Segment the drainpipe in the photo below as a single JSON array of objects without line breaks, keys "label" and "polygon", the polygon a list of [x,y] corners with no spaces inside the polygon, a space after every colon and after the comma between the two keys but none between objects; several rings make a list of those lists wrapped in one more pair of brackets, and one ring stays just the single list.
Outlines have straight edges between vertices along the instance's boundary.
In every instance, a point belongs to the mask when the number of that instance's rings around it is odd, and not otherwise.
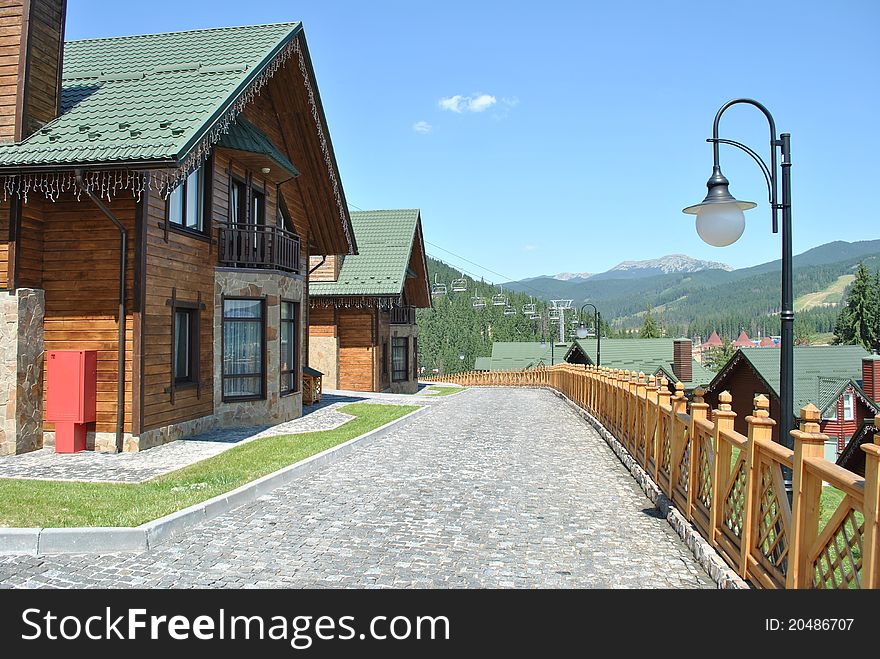
[{"label": "drainpipe", "polygon": [[116,437],[116,446],[118,453],[123,451],[124,429],[125,379],[126,321],[125,287],[125,279],[127,263],[127,251],[128,233],[124,226],[105,205],[85,184],[82,174],[82,170],[76,169],[75,173],[80,189],[84,191],[103,214],[116,226],[120,234],[119,296],[118,349],[117,353],[118,367],[118,373]]},{"label": "drainpipe", "polygon": [[324,254],[321,258],[320,262],[313,268],[309,269],[308,274],[310,275],[323,265],[325,263],[327,256],[325,255]]}]

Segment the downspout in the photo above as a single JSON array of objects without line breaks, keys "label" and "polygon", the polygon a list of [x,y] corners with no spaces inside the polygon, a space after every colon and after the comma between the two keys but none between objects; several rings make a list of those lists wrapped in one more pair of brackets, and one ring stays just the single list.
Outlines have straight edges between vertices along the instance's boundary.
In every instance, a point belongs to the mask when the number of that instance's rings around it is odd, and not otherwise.
[{"label": "downspout", "polygon": [[104,204],[86,185],[83,179],[82,170],[77,169],[75,172],[76,178],[81,190],[85,192],[102,213],[116,226],[120,234],[119,298],[118,347],[117,356],[118,364],[117,381],[118,379],[117,400],[116,448],[119,453],[123,451],[124,428],[125,382],[126,320],[125,287],[125,279],[127,263],[127,251],[128,233],[124,226]]},{"label": "downspout", "polygon": [[314,267],[310,269],[309,268],[308,274],[310,275],[323,265],[325,263],[327,256],[324,254],[321,258],[320,262]]}]

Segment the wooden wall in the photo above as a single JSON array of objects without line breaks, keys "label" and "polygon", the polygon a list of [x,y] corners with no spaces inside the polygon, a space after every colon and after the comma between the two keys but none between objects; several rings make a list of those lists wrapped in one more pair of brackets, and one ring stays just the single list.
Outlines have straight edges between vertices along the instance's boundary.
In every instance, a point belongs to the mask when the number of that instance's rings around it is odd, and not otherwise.
[{"label": "wooden wall", "polygon": [[308,332],[310,336],[337,337],[337,327],[336,312],[335,308],[331,307],[326,308],[322,307],[318,307],[310,310],[310,323],[308,326]]},{"label": "wooden wall", "polygon": [[[141,394],[143,410],[142,431],[213,414],[213,350],[214,269],[216,252],[208,237],[196,237],[169,229],[165,241],[166,200],[162,194],[152,190],[149,196],[145,226],[145,267],[144,314],[142,329],[143,390]],[[171,307],[167,303],[172,297],[172,288],[176,288],[176,297],[178,301],[197,302],[200,293],[204,307],[200,316],[200,362],[199,369],[201,389],[176,387],[173,406],[170,391],[172,367],[171,361],[172,319]],[[219,208],[225,209],[227,191],[223,185],[222,197],[218,198],[218,186],[214,186],[214,213]]]},{"label": "wooden wall", "polygon": [[310,269],[315,268],[310,275],[310,281],[337,281],[344,256],[329,255],[323,263],[321,263],[321,257],[312,257],[310,260]]},{"label": "wooden wall", "polygon": [[753,414],[753,400],[756,394],[765,394],[770,399],[770,417],[778,423],[773,428],[772,439],[778,442],[779,399],[750,367],[741,362],[728,374],[727,378],[706,395],[704,400],[715,410],[718,406],[718,395],[723,391],[727,390],[733,396],[732,409],[737,415],[734,422],[734,429],[741,434],[747,434],[749,428],[745,418]]},{"label": "wooden wall", "polygon": [[15,140],[15,132],[18,90],[18,71],[20,62],[24,4],[28,0],[0,0],[0,142],[11,142]]},{"label": "wooden wall", "polygon": [[339,388],[344,390],[373,391],[375,384],[374,376],[375,368],[375,322],[376,309],[340,309],[338,313],[339,351]]},{"label": "wooden wall", "polygon": [[0,0],[0,57],[3,63],[0,67],[0,141],[21,141],[57,116],[58,111],[66,0]]},{"label": "wooden wall", "polygon": [[11,270],[12,261],[10,259],[10,253],[12,248],[8,239],[10,234],[9,233],[12,208],[12,201],[3,201],[0,198],[0,290],[4,290],[10,288],[13,280],[13,274]]}]

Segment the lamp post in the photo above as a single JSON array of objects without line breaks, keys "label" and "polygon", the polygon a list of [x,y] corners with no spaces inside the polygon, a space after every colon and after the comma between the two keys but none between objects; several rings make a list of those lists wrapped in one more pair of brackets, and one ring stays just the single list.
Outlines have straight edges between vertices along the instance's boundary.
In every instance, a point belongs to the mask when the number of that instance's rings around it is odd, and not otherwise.
[{"label": "lamp post", "polygon": [[595,328],[597,340],[597,353],[596,366],[601,366],[601,315],[596,306],[590,303],[586,303],[581,307],[580,312],[581,320],[576,333],[578,338],[582,339],[588,337],[588,331],[583,320],[584,309],[589,306],[593,308],[595,313]]},{"label": "lamp post", "polygon": [[[708,192],[702,203],[682,209],[684,213],[696,215],[696,229],[701,238],[710,245],[721,247],[734,243],[742,234],[745,224],[743,211],[756,207],[755,202],[737,201],[728,190],[729,181],[721,173],[719,161],[719,144],[726,144],[739,148],[749,155],[761,168],[768,190],[773,233],[779,232],[778,217],[782,210],[782,279],[780,381],[780,405],[779,442],[792,449],[793,441],[790,433],[793,428],[793,328],[794,320],[792,282],[792,265],[790,151],[790,133],[777,134],[775,122],[767,107],[752,99],[740,98],[729,101],[718,110],[714,120],[712,138],[707,140],[713,144],[713,173],[707,183]],[[736,141],[719,138],[719,124],[722,114],[730,107],[739,104],[753,105],[764,114],[769,123],[771,160],[769,167],[754,150]],[[780,167],[781,171],[781,204],[777,193]],[[782,157],[778,168],[777,150]]]},{"label": "lamp post", "polygon": [[[550,343],[551,349],[551,366],[555,364],[555,352],[554,345],[555,341],[552,340],[552,334]],[[547,344],[546,331],[542,325],[542,334],[541,347],[545,348]]]}]

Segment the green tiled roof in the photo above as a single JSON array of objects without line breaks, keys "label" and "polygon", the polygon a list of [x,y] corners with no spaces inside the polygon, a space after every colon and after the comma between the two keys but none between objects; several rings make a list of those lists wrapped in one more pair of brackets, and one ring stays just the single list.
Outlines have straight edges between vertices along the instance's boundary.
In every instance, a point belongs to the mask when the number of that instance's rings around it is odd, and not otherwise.
[{"label": "green tiled roof", "polygon": [[238,92],[246,88],[283,47],[301,30],[301,23],[279,24],[199,30],[183,32],[65,42],[60,116],[20,144],[0,145],[0,169],[112,162],[122,163],[179,162],[235,100]]},{"label": "green tiled roof", "polygon": [[239,116],[229,127],[228,131],[219,140],[218,145],[225,148],[268,156],[280,167],[293,176],[301,174],[282,152],[269,140],[265,134],[243,117]]},{"label": "green tiled roof", "polygon": [[491,370],[491,357],[476,357],[475,363],[474,370],[479,371],[486,371]]},{"label": "green tiled roof", "polygon": [[309,294],[313,296],[399,296],[403,289],[420,213],[418,209],[401,209],[351,212],[351,219],[359,254],[346,256],[340,270],[338,280],[333,282],[310,282]]},{"label": "green tiled roof", "polygon": [[518,370],[535,367],[540,363],[549,366],[553,363],[558,364],[564,362],[564,356],[568,351],[571,344],[559,345],[552,345],[548,343],[544,346],[539,342],[494,342],[492,348],[492,353],[490,365],[490,370]]},{"label": "green tiled roof", "polygon": [[[793,415],[798,416],[802,407],[809,403],[819,406],[824,401],[827,406],[829,393],[829,380],[836,380],[839,384],[846,380],[857,381],[861,379],[861,359],[869,355],[861,346],[839,345],[841,346],[798,346],[794,348],[794,396]],[[743,348],[732,359],[745,358],[778,396],[779,386],[780,350],[776,348]],[[724,373],[726,367],[720,371],[719,376]]]},{"label": "green tiled roof", "polygon": [[[684,381],[683,384],[687,390],[700,386],[707,386],[712,381],[716,374],[715,372],[708,369],[694,359],[692,363],[692,377],[690,381]],[[674,383],[679,381],[674,372],[671,361],[656,365],[658,366],[651,370],[650,373],[655,374],[661,369],[667,378]],[[643,371],[647,374],[649,371]]]},{"label": "green tiled roof", "polygon": [[[601,365],[612,368],[641,371],[647,373],[651,372],[660,364],[671,364],[673,356],[674,344],[674,339],[617,339],[601,338]],[[597,343],[595,337],[584,339],[576,339],[572,348],[576,347],[588,356],[591,363],[595,364]]]}]

